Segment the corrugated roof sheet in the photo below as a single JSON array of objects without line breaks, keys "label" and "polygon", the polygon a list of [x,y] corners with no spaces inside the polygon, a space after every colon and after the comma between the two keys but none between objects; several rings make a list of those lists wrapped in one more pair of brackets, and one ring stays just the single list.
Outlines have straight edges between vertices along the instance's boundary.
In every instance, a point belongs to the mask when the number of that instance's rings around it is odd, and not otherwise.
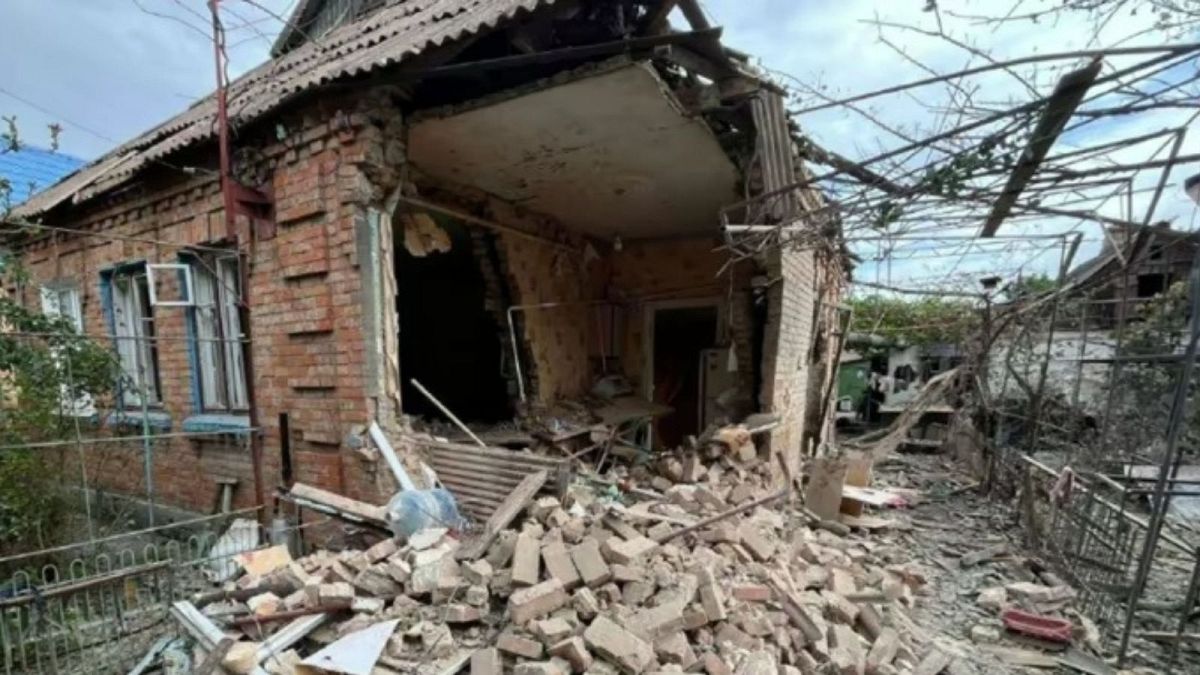
[{"label": "corrugated roof sheet", "polygon": [[27,145],[22,145],[19,150],[0,152],[0,178],[8,180],[12,191],[8,198],[14,206],[28,199],[31,195],[52,185],[84,164],[84,160],[73,156]]},{"label": "corrugated roof sheet", "polygon": [[[561,0],[397,0],[388,6],[257,67],[231,84],[228,101],[234,123],[246,123],[277,107],[289,97],[344,77],[353,77],[402,62],[430,49],[496,26],[522,12],[530,12]],[[216,98],[210,95],[184,112],[119,147],[14,210],[14,214],[22,218],[35,215],[69,199],[81,201],[104,192],[124,182],[148,164],[215,135]]]}]

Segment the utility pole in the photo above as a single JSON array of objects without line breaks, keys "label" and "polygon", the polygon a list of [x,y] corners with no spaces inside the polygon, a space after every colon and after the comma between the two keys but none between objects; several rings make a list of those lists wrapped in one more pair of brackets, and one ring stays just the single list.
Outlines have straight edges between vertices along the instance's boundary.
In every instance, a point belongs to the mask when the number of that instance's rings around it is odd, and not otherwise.
[{"label": "utility pole", "polygon": [[[246,206],[246,202],[270,206],[265,197],[239,184],[232,175],[228,110],[228,57],[226,49],[226,37],[219,13],[220,0],[208,0],[212,19],[216,85],[217,125],[220,185],[226,229],[226,238],[237,252],[239,264],[239,322],[242,335],[230,337],[241,341],[241,352],[246,382],[250,450],[258,519],[264,529],[269,526],[271,515],[266,510],[262,463],[263,432],[260,426],[253,362],[251,319],[250,267],[253,262],[255,249],[254,214]],[[245,215],[247,220],[246,237],[242,237],[238,230],[238,215]]]}]

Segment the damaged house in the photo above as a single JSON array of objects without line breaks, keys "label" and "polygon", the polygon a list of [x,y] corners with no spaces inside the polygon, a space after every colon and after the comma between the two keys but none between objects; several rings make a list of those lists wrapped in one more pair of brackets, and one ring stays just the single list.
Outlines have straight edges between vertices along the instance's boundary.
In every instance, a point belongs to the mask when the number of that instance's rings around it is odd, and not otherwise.
[{"label": "damaged house", "polygon": [[[654,421],[638,438],[650,448],[672,448],[713,424],[763,411],[779,417],[765,441],[794,465],[822,433],[831,359],[825,353],[843,273],[839,244],[742,248],[721,223],[802,229],[824,204],[818,192],[791,188],[802,175],[779,88],[757,75],[746,56],[726,47],[692,3],[681,3],[691,24],[681,31],[667,24],[673,0],[304,0],[275,47],[273,59],[228,85],[228,189],[222,193],[218,98],[214,95],[77,171],[16,209],[12,218],[38,225],[15,245],[31,275],[28,285],[11,290],[31,306],[53,297],[47,311],[69,306],[81,331],[110,340],[130,384],[88,412],[94,435],[146,429],[161,435],[146,474],[105,456],[131,451],[115,444],[88,447],[92,484],[137,495],[150,480],[161,505],[208,512],[227,484],[235,507],[265,504],[274,488],[300,481],[377,504],[391,492],[391,476],[363,432],[375,420],[405,453],[420,449],[403,434],[410,418],[442,419],[443,413],[421,388],[475,429],[525,416],[553,426],[562,402],[621,391],[616,404]],[[786,206],[755,210],[755,200],[787,188]]]}]

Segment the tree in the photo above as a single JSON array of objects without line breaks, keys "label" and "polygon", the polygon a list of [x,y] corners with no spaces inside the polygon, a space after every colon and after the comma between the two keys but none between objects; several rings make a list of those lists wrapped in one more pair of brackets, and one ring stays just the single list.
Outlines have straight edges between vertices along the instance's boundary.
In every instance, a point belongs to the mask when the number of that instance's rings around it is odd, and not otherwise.
[{"label": "tree", "polygon": [[49,459],[54,451],[20,446],[69,438],[77,431],[76,404],[84,395],[98,401],[107,399],[121,371],[113,354],[107,347],[77,333],[69,321],[26,308],[6,291],[26,286],[28,279],[12,255],[0,258],[0,447],[0,547],[1,551],[32,546],[53,529],[63,514],[63,502]]},{"label": "tree", "polygon": [[[1117,398],[1111,430],[1121,445],[1114,446],[1130,451],[1143,452],[1162,439],[1165,421],[1169,415],[1175,390],[1178,364],[1142,363],[1136,362],[1122,363],[1112,396]],[[1121,351],[1122,356],[1153,356],[1178,353],[1189,335],[1189,301],[1185,282],[1177,282],[1166,291],[1138,307],[1128,327]],[[1183,440],[1184,447],[1194,448],[1196,439],[1200,439],[1200,412],[1195,404],[1195,396],[1200,380],[1198,373],[1189,385],[1186,425]]]},{"label": "tree", "polygon": [[1034,298],[1058,288],[1058,282],[1047,275],[1038,273],[1030,276],[1021,276],[1003,289],[1003,293],[1006,299],[1011,302]]},{"label": "tree", "polygon": [[848,301],[853,310],[852,331],[880,335],[893,341],[917,345],[926,345],[942,343],[960,344],[979,329],[981,317],[979,311],[970,302],[932,297],[913,300],[881,295],[871,295],[852,298]]}]

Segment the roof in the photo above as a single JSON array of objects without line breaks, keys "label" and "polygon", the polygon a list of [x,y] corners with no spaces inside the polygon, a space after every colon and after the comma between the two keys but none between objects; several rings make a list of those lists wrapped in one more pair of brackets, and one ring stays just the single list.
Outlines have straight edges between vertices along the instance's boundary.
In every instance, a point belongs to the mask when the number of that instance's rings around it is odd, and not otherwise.
[{"label": "roof", "polygon": [[64,176],[74,171],[86,162],[82,159],[69,155],[28,145],[22,145],[19,150],[0,152],[0,179],[6,179],[11,187],[10,202],[15,205],[25,201],[32,194],[54,184]]},{"label": "roof", "polygon": [[[262,64],[231,83],[228,97],[232,123],[247,123],[280,106],[294,96],[342,78],[359,76],[412,59],[425,51],[495,27],[522,12],[531,12],[563,0],[392,0],[388,6]],[[149,164],[216,135],[216,97],[211,94],[182,113],[122,145],[12,211],[18,217],[31,217],[69,200],[79,203],[124,183]]]},{"label": "roof", "polygon": [[[1067,275],[1065,280],[1068,286],[1080,286],[1087,282],[1111,264],[1122,259],[1111,239],[1106,238],[1101,251],[1094,257],[1082,262],[1071,270]],[[1167,246],[1183,241],[1196,238],[1197,233],[1193,231],[1176,230],[1161,226],[1152,228],[1152,233],[1155,240],[1168,240]],[[1116,236],[1123,246],[1127,246],[1123,238],[1128,236],[1118,232]],[[1139,257],[1138,264],[1143,260]]]}]

